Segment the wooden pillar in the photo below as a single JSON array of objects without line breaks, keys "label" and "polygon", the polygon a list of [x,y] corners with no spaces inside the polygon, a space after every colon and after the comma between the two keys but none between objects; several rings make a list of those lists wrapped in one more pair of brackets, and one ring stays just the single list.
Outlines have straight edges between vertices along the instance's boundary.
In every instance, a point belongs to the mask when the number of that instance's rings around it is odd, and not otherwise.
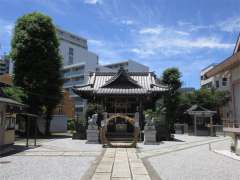
[{"label": "wooden pillar", "polygon": [[194,115],[194,135],[197,136],[197,117],[198,116]]},{"label": "wooden pillar", "polygon": [[142,113],[143,109],[142,104],[142,98],[138,99],[140,100],[139,105],[139,122],[140,128],[141,130],[143,126],[143,122],[142,124],[143,120],[143,116]]},{"label": "wooden pillar", "polygon": [[213,117],[211,115],[210,120],[210,136],[213,136]]}]

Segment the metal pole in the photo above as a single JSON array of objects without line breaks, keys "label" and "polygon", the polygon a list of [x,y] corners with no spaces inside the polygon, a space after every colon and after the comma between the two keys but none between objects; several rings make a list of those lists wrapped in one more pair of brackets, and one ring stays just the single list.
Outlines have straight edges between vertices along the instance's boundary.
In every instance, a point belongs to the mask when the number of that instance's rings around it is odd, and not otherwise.
[{"label": "metal pole", "polygon": [[26,142],[26,147],[30,146],[29,145],[29,120],[27,115],[26,118],[26,124],[27,128],[26,129],[27,133]]},{"label": "metal pole", "polygon": [[37,136],[37,117],[35,120],[35,135],[34,139],[35,137],[34,142],[34,146],[37,146],[36,142]]}]

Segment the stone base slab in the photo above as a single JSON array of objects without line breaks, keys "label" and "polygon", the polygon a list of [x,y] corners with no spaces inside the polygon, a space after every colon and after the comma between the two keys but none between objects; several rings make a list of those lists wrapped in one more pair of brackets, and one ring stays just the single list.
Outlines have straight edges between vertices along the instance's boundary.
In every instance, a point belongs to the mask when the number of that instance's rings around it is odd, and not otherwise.
[{"label": "stone base slab", "polygon": [[148,145],[153,144],[157,144],[156,139],[156,130],[152,129],[153,130],[144,130],[144,144],[147,144],[145,145],[150,144]]},{"label": "stone base slab", "polygon": [[87,132],[87,143],[99,143],[99,131],[96,129],[88,129]]}]

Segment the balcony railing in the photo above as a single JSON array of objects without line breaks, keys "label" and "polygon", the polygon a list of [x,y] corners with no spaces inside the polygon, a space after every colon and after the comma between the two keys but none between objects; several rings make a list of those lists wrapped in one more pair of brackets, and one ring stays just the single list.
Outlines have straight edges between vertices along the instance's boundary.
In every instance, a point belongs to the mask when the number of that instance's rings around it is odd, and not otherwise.
[{"label": "balcony railing", "polygon": [[232,122],[234,123],[229,122],[227,123],[223,123],[225,129],[226,128],[240,128],[240,123],[236,123]]},{"label": "balcony railing", "polygon": [[71,77],[85,76],[84,75],[84,71],[74,71],[70,72],[67,72],[63,73],[64,78]]}]

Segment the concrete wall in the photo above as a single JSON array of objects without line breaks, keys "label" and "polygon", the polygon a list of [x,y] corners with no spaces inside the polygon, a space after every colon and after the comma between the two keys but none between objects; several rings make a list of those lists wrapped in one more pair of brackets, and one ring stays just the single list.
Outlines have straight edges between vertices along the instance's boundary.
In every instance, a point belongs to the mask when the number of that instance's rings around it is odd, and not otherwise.
[{"label": "concrete wall", "polygon": [[234,114],[235,119],[237,123],[240,123],[240,84],[235,84],[237,85],[234,85],[233,89],[234,93],[233,94],[234,110],[235,113]]},{"label": "concrete wall", "polygon": [[240,66],[237,67],[232,70],[232,81],[235,81],[240,79]]},{"label": "concrete wall", "polygon": [[120,68],[121,67],[122,67],[130,72],[149,72],[149,67],[132,60],[126,60],[128,61],[124,61],[116,63],[106,65],[104,66],[110,69],[112,69],[112,72],[117,72]]},{"label": "concrete wall", "polygon": [[63,115],[56,115],[52,116],[52,118],[50,128],[50,132],[67,132],[67,116]]},{"label": "concrete wall", "polygon": [[64,61],[63,64],[65,66],[70,64],[68,64],[69,54],[69,48],[73,48],[74,49],[73,56],[73,64],[76,64],[81,62],[85,62],[89,64],[88,66],[93,66],[94,64],[95,68],[98,62],[98,56],[95,54],[79,46],[68,42],[69,41],[60,40],[60,51]]},{"label": "concrete wall", "polygon": [[149,72],[149,67],[146,66],[137,62],[130,60],[127,62],[129,63],[128,67],[128,71],[131,72]]},{"label": "concrete wall", "polygon": [[2,104],[0,104],[0,117],[1,115],[0,120],[1,118],[0,125],[0,146],[2,145],[13,144],[15,140],[15,130],[6,130],[5,128],[6,120],[5,122],[5,117],[6,105]]},{"label": "concrete wall", "polygon": [[15,130],[6,130],[4,133],[4,145],[6,145],[13,144],[15,140]]},{"label": "concrete wall", "polygon": [[233,96],[232,98],[233,104],[234,118],[236,123],[240,123],[240,67],[239,65],[233,69],[232,70],[232,96]]}]

